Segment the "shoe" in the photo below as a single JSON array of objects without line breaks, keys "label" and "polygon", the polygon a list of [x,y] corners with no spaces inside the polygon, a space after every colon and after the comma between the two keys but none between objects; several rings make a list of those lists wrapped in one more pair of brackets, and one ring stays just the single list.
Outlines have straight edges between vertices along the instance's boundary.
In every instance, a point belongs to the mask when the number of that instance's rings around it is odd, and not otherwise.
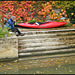
[{"label": "shoe", "polygon": [[24,33],[19,34],[22,36],[24,36]]},{"label": "shoe", "polygon": [[16,36],[19,36],[19,34],[16,34]]},{"label": "shoe", "polygon": [[16,32],[16,34],[15,32],[16,36],[19,36],[20,34]]}]

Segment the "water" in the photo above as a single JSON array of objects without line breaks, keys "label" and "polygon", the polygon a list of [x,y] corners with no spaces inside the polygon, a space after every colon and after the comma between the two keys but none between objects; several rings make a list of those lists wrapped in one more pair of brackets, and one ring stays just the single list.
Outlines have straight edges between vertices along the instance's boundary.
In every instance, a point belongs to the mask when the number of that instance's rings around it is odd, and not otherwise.
[{"label": "water", "polygon": [[0,74],[75,74],[75,56],[69,56],[71,57],[67,57],[55,58],[50,58],[44,59],[30,60],[15,62],[17,61],[9,62],[0,62]]}]

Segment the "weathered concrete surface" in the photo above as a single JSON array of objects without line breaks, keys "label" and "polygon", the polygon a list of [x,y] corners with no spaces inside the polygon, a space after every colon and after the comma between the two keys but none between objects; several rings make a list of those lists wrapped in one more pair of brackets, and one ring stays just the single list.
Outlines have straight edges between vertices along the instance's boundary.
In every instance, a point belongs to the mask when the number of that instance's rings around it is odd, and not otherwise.
[{"label": "weathered concrete surface", "polygon": [[[32,58],[30,57],[34,56],[33,58],[37,56],[40,58],[39,56],[41,56],[43,58],[44,55],[48,56],[52,56],[50,55],[54,56],[58,54],[58,56],[61,56],[61,53],[63,57],[63,55],[66,56],[67,56],[68,53],[71,53],[68,55],[72,55],[72,53],[75,53],[75,40],[74,42],[75,34],[75,28],[73,27],[63,27],[61,28],[55,28],[51,29],[53,28],[49,29],[24,29],[23,27],[22,31],[20,28],[21,32],[25,33],[25,35],[23,36],[18,36],[18,43],[19,47],[18,45],[19,49],[19,57],[25,57],[25,58],[27,57]],[[65,54],[66,52],[66,55]]]},{"label": "weathered concrete surface", "polygon": [[14,34],[14,36],[6,38],[0,38],[0,59],[15,58],[19,57],[18,56],[18,40],[16,36]]}]

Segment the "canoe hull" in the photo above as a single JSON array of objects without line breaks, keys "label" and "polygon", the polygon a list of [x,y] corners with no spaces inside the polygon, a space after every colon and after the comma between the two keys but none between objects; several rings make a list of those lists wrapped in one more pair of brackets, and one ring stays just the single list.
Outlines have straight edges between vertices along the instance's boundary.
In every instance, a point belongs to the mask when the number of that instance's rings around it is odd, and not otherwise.
[{"label": "canoe hull", "polygon": [[44,24],[38,25],[36,23],[32,24],[26,23],[18,23],[17,25],[19,26],[31,28],[52,28],[62,26],[66,24],[66,22],[55,22],[51,21],[53,22],[48,22]]}]

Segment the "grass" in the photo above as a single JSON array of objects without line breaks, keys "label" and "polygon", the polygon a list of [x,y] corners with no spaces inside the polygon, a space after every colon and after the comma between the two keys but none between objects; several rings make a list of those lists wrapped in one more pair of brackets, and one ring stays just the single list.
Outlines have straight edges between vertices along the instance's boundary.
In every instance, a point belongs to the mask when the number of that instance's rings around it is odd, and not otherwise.
[{"label": "grass", "polygon": [[74,24],[70,23],[66,23],[68,24],[65,24],[65,26],[72,26]]},{"label": "grass", "polygon": [[8,31],[6,27],[5,26],[4,28],[0,28],[0,38],[4,38],[5,36],[6,33],[8,37],[9,36],[11,35],[8,33]]}]

